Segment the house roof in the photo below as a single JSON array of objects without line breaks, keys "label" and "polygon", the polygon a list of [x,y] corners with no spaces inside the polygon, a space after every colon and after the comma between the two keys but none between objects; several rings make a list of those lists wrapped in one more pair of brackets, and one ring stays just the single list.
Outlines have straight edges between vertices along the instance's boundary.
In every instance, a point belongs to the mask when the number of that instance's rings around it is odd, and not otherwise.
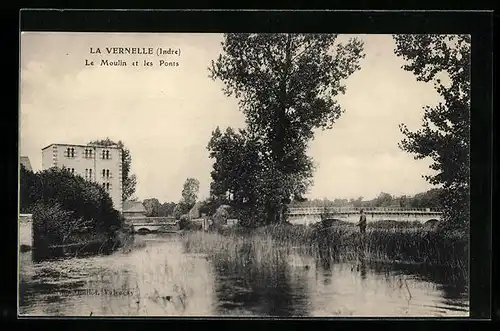
[{"label": "house roof", "polygon": [[123,212],[139,212],[146,213],[146,210],[142,202],[138,201],[124,201],[123,204]]},{"label": "house roof", "polygon": [[32,171],[32,169],[30,161],[28,157],[26,156],[21,156],[20,158],[20,162],[27,170]]}]

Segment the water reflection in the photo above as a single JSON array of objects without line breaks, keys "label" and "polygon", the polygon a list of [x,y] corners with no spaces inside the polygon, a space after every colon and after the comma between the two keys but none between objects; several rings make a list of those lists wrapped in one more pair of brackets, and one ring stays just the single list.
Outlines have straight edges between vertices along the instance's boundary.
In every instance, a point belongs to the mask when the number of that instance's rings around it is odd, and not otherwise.
[{"label": "water reflection", "polygon": [[332,253],[327,249],[320,247],[317,258],[315,261],[315,265],[317,270],[321,270],[320,274],[323,282],[323,285],[327,286],[333,283],[331,279],[333,274],[332,269],[332,264],[333,262]]},{"label": "water reflection", "polygon": [[29,315],[72,316],[161,316],[170,315],[293,316],[433,316],[468,315],[468,291],[465,280],[459,272],[448,269],[392,264],[369,263],[362,259],[349,263],[334,261],[326,250],[313,257],[298,251],[291,251],[287,261],[265,266],[249,263],[234,266],[226,261],[209,258],[203,254],[193,254],[186,252],[182,239],[174,235],[149,235],[136,238],[133,250],[116,252],[111,255],[92,256],[33,262],[22,254],[20,260],[20,313]]},{"label": "water reflection", "polygon": [[278,264],[271,270],[257,268],[239,269],[230,274],[224,272],[224,268],[220,268],[215,261],[215,289],[217,304],[217,313],[223,315],[235,315],[277,316],[281,317],[292,316],[309,316],[308,305],[308,297],[306,286],[308,273],[305,268],[295,267],[284,264]]},{"label": "water reflection", "polygon": [[[457,273],[445,268],[426,268],[411,265],[370,263],[364,260],[359,260],[354,263],[342,263],[338,262],[333,264],[326,262],[319,257],[316,262],[316,267],[321,268],[320,272],[325,278],[322,283],[310,284],[315,312],[320,316],[343,315],[370,316],[429,316],[468,315],[468,303],[467,288],[463,279],[457,279]],[[322,294],[318,296],[313,293]]]},{"label": "water reflection", "polygon": [[366,263],[363,259],[362,261],[361,259],[359,267],[360,271],[360,276],[362,280],[366,280]]}]

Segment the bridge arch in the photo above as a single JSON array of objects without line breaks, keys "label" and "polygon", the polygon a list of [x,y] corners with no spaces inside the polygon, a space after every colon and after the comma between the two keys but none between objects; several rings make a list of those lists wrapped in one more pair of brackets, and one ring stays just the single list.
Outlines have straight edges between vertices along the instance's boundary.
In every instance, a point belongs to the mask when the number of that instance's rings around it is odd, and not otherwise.
[{"label": "bridge arch", "polygon": [[425,226],[433,227],[437,225],[439,222],[439,220],[435,218],[433,218],[429,220],[424,223]]},{"label": "bridge arch", "polygon": [[150,229],[143,227],[139,227],[141,228],[137,229],[137,233],[140,234],[148,234],[152,232]]}]

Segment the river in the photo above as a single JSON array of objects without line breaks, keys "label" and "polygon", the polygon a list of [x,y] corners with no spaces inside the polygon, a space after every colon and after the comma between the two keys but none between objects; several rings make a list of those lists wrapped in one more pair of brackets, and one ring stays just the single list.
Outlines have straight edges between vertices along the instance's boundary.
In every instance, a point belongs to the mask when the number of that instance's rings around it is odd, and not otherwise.
[{"label": "river", "polygon": [[332,263],[328,261],[317,261],[311,256],[291,254],[287,266],[271,274],[263,270],[260,274],[230,271],[219,268],[205,255],[187,253],[178,235],[157,235],[151,234],[134,238],[139,244],[131,250],[114,252],[110,255],[59,259],[50,261],[32,262],[29,253],[22,253],[20,257],[19,314],[24,316],[237,316],[324,317],[328,316],[373,317],[430,317],[469,316],[467,286],[449,270],[419,268],[396,264],[382,265],[363,262],[351,263]]}]

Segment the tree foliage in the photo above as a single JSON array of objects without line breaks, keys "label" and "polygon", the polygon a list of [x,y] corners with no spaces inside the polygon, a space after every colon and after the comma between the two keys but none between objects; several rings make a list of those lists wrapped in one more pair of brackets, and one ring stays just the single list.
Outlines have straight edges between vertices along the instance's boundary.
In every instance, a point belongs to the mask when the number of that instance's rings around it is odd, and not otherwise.
[{"label": "tree foliage", "polygon": [[38,189],[34,189],[39,185],[37,175],[31,171],[26,169],[24,165],[21,164],[20,171],[20,190],[19,194],[20,198],[20,213],[31,213],[34,205],[36,201],[40,198]]},{"label": "tree foliage", "polygon": [[200,184],[198,180],[194,178],[187,178],[183,185],[181,201],[180,199],[179,203],[173,208],[173,214],[176,219],[180,219],[181,216],[187,214],[193,207],[196,203],[198,197],[199,189]]},{"label": "tree foliage", "polygon": [[182,194],[182,198],[181,202],[191,208],[193,207],[197,200],[199,191],[199,186],[200,184],[198,180],[194,178],[187,178],[183,186]]},{"label": "tree foliage", "polygon": [[177,203],[179,204],[176,204],[173,210],[173,216],[176,218],[174,219],[180,220],[180,217],[185,214],[189,211],[182,203]]},{"label": "tree foliage", "polygon": [[393,206],[393,196],[390,194],[385,192],[381,192],[373,201],[372,199],[372,206],[375,207],[389,207]]},{"label": "tree foliage", "polygon": [[[278,171],[273,167],[272,160],[264,153],[262,144],[254,137],[250,136],[246,130],[235,131],[229,127],[223,135],[218,128],[214,132],[208,146],[210,153],[210,157],[216,159],[212,173],[211,192],[214,200],[220,201],[219,205],[228,203],[235,211],[236,216],[241,220],[241,224],[248,225],[268,224],[277,221],[275,212],[280,204],[290,202],[292,196],[299,196],[305,193],[309,182],[303,177],[312,175],[312,167],[303,169],[301,173],[292,173],[288,174]],[[307,158],[304,153],[303,157]]]},{"label": "tree foliage", "polygon": [[153,198],[149,198],[151,199],[144,199],[143,204],[146,210],[146,216],[151,217],[158,217],[160,213],[160,209],[161,205],[158,200],[159,199]]},{"label": "tree foliage", "polygon": [[400,127],[402,132],[405,136],[400,145],[403,150],[415,155],[415,159],[431,158],[434,163],[430,166],[437,174],[425,177],[429,182],[435,185],[442,185],[441,203],[444,208],[444,219],[450,225],[462,227],[468,227],[470,217],[469,206],[469,177],[470,139],[470,35],[394,35],[396,45],[395,54],[403,58],[406,62],[403,69],[414,73],[418,81],[433,82],[436,92],[441,96],[443,101],[434,106],[425,106],[422,128],[412,133],[403,123]]},{"label": "tree foliage", "polygon": [[300,201],[295,201],[291,203],[291,207],[354,207],[358,208],[363,207],[377,207],[400,208],[428,208],[436,210],[441,210],[440,197],[442,193],[442,189],[434,188],[427,191],[416,194],[412,196],[407,195],[395,196],[385,192],[381,192],[376,198],[369,200],[363,200],[363,197],[353,198],[349,199],[335,198],[334,200],[324,199],[319,199]]},{"label": "tree foliage", "polygon": [[[78,175],[74,175],[66,169],[52,168],[35,174],[21,166],[20,181],[21,210],[33,213],[34,220],[45,220],[43,226],[53,232],[52,238],[61,241],[56,243],[62,243],[74,232],[85,230],[101,233],[112,233],[123,226],[123,219],[118,211],[113,208],[113,203],[107,191],[100,185],[86,180]],[[38,225],[43,224],[38,221]]]},{"label": "tree foliage", "polygon": [[175,209],[176,203],[174,202],[165,202],[159,206],[158,212],[158,216],[164,217],[171,216],[173,215],[174,207]]},{"label": "tree foliage", "polygon": [[137,182],[137,178],[135,174],[130,174],[131,164],[132,158],[131,157],[130,150],[126,148],[121,140],[116,143],[109,138],[88,142],[91,144],[106,147],[115,145],[122,149],[122,199],[123,201],[127,200],[132,197],[135,192]]},{"label": "tree foliage", "polygon": [[237,132],[229,127],[223,135],[218,127],[214,132],[208,146],[211,157],[216,160],[212,174],[212,193],[217,196],[221,195],[231,200],[231,204],[243,213],[243,223],[246,219],[253,224],[259,221],[253,218],[259,217],[261,222],[268,223],[283,221],[285,204],[304,193],[311,182],[313,167],[312,161],[306,154],[307,146],[317,128],[330,129],[343,111],[334,97],[345,92],[343,81],[359,68],[359,61],[363,56],[363,43],[354,38],[344,44],[335,43],[337,35],[307,34],[225,34],[222,53],[209,69],[212,79],[222,81],[226,95],[236,97],[239,101],[239,107],[246,117],[247,128]]},{"label": "tree foliage", "polygon": [[223,197],[222,196],[218,197],[214,196],[211,196],[202,202],[199,210],[201,214],[204,214],[208,216],[213,216],[216,212],[217,210],[220,206],[229,205],[229,201]]},{"label": "tree foliage", "polygon": [[32,207],[33,217],[33,236],[35,247],[39,248],[41,247],[45,248],[55,244],[62,244],[66,242],[66,238],[75,230],[79,227],[82,221],[75,218],[72,212],[65,210],[58,204],[52,205],[45,205],[38,203],[34,203]]},{"label": "tree foliage", "polygon": [[440,201],[441,193],[442,195],[442,189],[435,188],[425,192],[419,193],[415,195],[409,200],[409,204],[411,208],[430,208],[434,209],[441,210],[442,208]]}]

